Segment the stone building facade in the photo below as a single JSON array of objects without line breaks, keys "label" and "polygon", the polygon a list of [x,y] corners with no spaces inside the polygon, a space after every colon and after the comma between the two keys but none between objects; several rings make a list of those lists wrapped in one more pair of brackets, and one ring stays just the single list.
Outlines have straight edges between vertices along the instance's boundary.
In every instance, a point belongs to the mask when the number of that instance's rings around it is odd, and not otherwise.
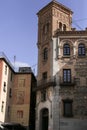
[{"label": "stone building facade", "polygon": [[87,128],[87,123],[86,125],[87,119],[87,30],[82,31],[78,31],[71,27],[72,20],[72,16],[73,12],[68,8],[58,2],[54,0],[47,5],[43,8],[37,13],[38,17],[38,45],[37,43],[38,49],[38,68],[37,87],[33,90],[36,91],[36,130],[82,130],[82,129],[86,130]]},{"label": "stone building facade", "polygon": [[4,53],[0,53],[0,122],[6,123],[8,122],[19,123],[27,128],[27,130],[33,129],[34,130],[35,128],[35,106],[36,102],[35,98],[35,94],[32,90],[34,86],[35,88],[36,83],[36,79],[30,67],[20,67],[18,71],[16,72],[15,70],[8,59],[5,55]]}]

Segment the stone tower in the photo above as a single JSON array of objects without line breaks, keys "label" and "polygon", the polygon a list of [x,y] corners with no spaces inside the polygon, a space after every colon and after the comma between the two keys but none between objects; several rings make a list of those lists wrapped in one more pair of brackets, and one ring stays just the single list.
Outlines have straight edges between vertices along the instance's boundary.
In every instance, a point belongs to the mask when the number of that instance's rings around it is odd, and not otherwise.
[{"label": "stone tower", "polygon": [[38,44],[37,42],[38,50],[38,69],[37,86],[35,90],[37,94],[36,105],[36,130],[58,130],[59,126],[58,123],[59,115],[59,111],[57,108],[59,104],[58,103],[58,89],[56,81],[56,75],[54,75],[53,70],[53,46],[52,48],[53,37],[57,31],[71,31],[72,14],[73,12],[68,8],[54,0],[44,7],[37,13],[38,19]]},{"label": "stone tower", "polygon": [[58,30],[63,31],[67,31],[71,30],[72,16],[72,11],[68,8],[54,0],[54,1],[51,2],[43,8],[37,13],[38,17],[38,44],[37,42],[38,46],[38,80],[41,80],[42,76],[42,72],[43,74],[46,70],[47,72],[47,77],[48,77],[52,76],[51,71],[51,63],[49,62],[53,62],[49,60],[51,60],[51,48],[50,43],[52,39],[52,38],[54,35]]}]

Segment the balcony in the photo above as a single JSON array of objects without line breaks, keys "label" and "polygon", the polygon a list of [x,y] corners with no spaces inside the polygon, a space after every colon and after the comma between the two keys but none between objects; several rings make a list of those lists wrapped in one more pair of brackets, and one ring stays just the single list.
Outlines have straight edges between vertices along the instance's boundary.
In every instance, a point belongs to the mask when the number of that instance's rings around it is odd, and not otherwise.
[{"label": "balcony", "polygon": [[60,78],[59,83],[59,85],[62,86],[75,86],[76,82],[75,84],[75,78],[73,77],[72,76],[70,81],[65,81],[64,83],[63,77],[60,76],[59,80]]},{"label": "balcony", "polygon": [[35,91],[47,88],[51,86],[55,86],[56,84],[56,82],[55,77],[51,77],[51,78],[44,79],[37,81],[37,85],[36,86],[33,90]]}]

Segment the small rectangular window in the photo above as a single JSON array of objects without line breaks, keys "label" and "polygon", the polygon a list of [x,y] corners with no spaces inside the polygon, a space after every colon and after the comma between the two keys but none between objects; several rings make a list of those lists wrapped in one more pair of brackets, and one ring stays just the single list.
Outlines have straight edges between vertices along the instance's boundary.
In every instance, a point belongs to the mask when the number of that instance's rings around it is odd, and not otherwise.
[{"label": "small rectangular window", "polygon": [[8,116],[10,116],[10,106],[8,106]]},{"label": "small rectangular window", "polygon": [[72,102],[74,101],[67,99],[65,100],[63,100],[63,106],[64,110],[63,114],[64,112],[64,117],[72,117],[73,116],[72,109]]},{"label": "small rectangular window", "polygon": [[9,96],[11,99],[12,95],[12,89],[10,87],[9,92]]},{"label": "small rectangular window", "polygon": [[2,101],[1,110],[2,113],[4,110],[4,101]]},{"label": "small rectangular window", "polygon": [[63,82],[66,83],[70,83],[71,81],[71,70],[69,69],[64,69],[63,72]]},{"label": "small rectangular window", "polygon": [[7,75],[7,65],[5,65],[5,75]]},{"label": "small rectangular window", "polygon": [[11,71],[10,80],[11,82],[13,78],[13,73]]},{"label": "small rectangular window", "polygon": [[6,82],[4,82],[3,91],[6,92]]},{"label": "small rectangular window", "polygon": [[43,53],[43,60],[46,61],[47,61],[48,57],[48,48],[44,48]]},{"label": "small rectangular window", "polygon": [[43,90],[41,93],[41,100],[42,102],[46,101],[46,90]]},{"label": "small rectangular window", "polygon": [[47,72],[44,72],[42,75],[42,79],[45,80],[47,79]]}]

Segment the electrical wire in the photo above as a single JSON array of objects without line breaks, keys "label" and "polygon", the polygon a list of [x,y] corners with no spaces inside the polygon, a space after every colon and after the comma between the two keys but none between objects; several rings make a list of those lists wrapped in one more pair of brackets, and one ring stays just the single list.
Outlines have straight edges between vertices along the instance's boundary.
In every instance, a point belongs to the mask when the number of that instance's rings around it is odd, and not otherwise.
[{"label": "electrical wire", "polygon": [[84,29],[75,22],[86,21],[87,19],[87,18],[82,18],[84,19],[72,20],[72,23],[76,26],[81,30],[82,30]]}]

